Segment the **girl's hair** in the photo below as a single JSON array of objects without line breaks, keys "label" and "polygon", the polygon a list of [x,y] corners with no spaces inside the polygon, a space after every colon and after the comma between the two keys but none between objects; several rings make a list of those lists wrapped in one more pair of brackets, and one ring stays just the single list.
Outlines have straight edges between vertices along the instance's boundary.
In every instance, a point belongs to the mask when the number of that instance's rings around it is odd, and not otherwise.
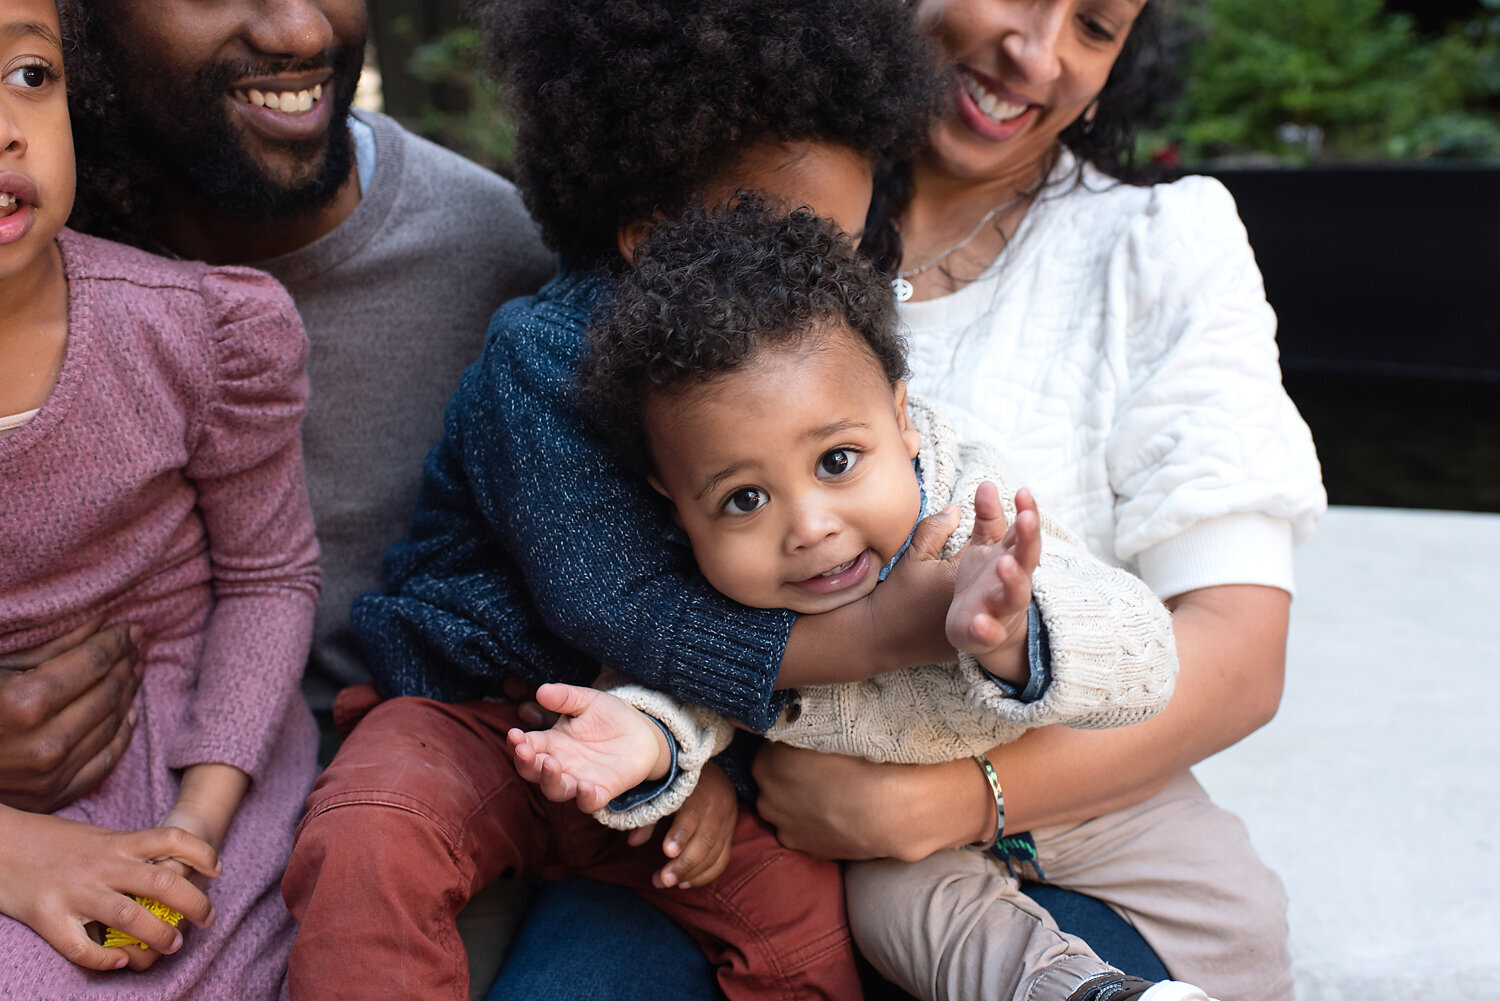
[{"label": "girl's hair", "polygon": [[771,206],[754,193],[742,192],[729,206],[688,208],[676,221],[657,223],[634,254],[633,266],[614,275],[612,293],[596,311],[588,336],[588,349],[579,375],[578,394],[584,410],[626,459],[646,463],[641,411],[649,394],[668,393],[709,382],[746,366],[768,347],[794,346],[836,324],[860,336],[890,382],[906,373],[905,345],[897,331],[894,299],[888,282],[831,221],[821,219],[805,208],[788,213]]},{"label": "girl's hair", "polygon": [[929,42],[918,32],[903,0],[586,0],[489,0],[481,11],[492,54],[505,71],[508,100],[517,114],[517,182],[547,242],[573,264],[590,265],[613,253],[620,225],[682,211],[700,187],[716,179],[752,144],[764,141],[829,141],[878,159],[900,159],[916,154],[942,93]]},{"label": "girl's hair", "polygon": [[155,175],[131,153],[118,108],[119,97],[105,66],[104,43],[94,0],[58,0],[78,179],[74,207],[69,223],[73,228],[139,246],[155,246],[152,191]]},{"label": "girl's hair", "polygon": [[[1080,182],[1085,163],[1124,183],[1140,185],[1156,181],[1158,172],[1136,162],[1136,133],[1148,115],[1160,106],[1172,85],[1163,55],[1161,0],[1148,0],[1138,15],[1100,94],[1092,121],[1078,119],[1061,132],[1059,141],[1076,156],[1079,166],[1072,183]],[[862,247],[884,272],[895,274],[901,259],[899,220],[914,195],[910,160],[904,159],[876,165],[874,193]]]}]

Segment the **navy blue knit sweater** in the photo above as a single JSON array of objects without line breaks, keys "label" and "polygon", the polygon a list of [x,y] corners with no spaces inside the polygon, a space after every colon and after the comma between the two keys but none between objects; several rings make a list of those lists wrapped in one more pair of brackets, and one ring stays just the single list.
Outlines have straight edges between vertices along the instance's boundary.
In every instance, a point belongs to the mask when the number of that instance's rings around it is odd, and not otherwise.
[{"label": "navy blue knit sweater", "polygon": [[386,695],[417,695],[451,702],[499,693],[503,677],[590,684],[603,662],[635,680],[763,730],[773,723],[784,700],[773,689],[794,613],[746,608],[720,595],[702,578],[664,503],[639,475],[621,466],[606,443],[593,434],[574,402],[573,381],[591,314],[609,284],[604,272],[562,272],[535,296],[511,301],[493,315],[482,358],[466,371],[445,412],[445,436],[429,455],[409,537],[388,550],[384,563],[386,589],[359,597],[350,619],[378,688]]}]

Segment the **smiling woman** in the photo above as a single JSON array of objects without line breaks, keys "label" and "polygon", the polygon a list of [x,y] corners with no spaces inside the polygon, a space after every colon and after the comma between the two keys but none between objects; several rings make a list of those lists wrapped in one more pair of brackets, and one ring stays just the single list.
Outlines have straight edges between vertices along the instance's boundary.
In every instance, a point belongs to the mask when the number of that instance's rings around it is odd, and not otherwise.
[{"label": "smiling woman", "polygon": [[[912,292],[900,309],[910,333],[912,389],[960,410],[962,435],[1000,442],[1045,511],[1081,532],[1095,554],[1137,571],[1170,606],[1181,671],[1174,699],[1160,717],[1110,733],[1044,728],[989,752],[1004,805],[1001,831],[1007,844],[1027,843],[1030,861],[1009,862],[1024,876],[1098,894],[1126,913],[1173,974],[1216,996],[1267,1000],[1291,997],[1283,891],[1226,814],[1211,803],[1186,769],[1258,728],[1273,714],[1280,695],[1294,543],[1309,536],[1325,504],[1309,433],[1280,386],[1272,314],[1233,202],[1218,183],[1200,178],[1141,188],[1111,176],[1128,156],[1129,107],[1140,86],[1138,54],[1157,4],[1134,0],[924,0],[917,14],[948,58],[949,96],[926,149],[881,186],[866,237]],[[880,970],[921,996],[1009,997],[1005,941],[978,901],[1010,876],[993,860],[945,849],[996,839],[996,790],[970,766],[940,765],[901,770],[772,746],[757,761],[762,811],[787,844],[834,857],[921,859],[905,870],[883,862],[850,870],[850,908],[857,939]],[[1094,860],[1128,856],[1140,877],[1131,893],[1098,882]],[[1146,899],[1153,880],[1202,888],[1184,900]],[[917,920],[893,920],[899,907],[919,893],[930,905]]]}]

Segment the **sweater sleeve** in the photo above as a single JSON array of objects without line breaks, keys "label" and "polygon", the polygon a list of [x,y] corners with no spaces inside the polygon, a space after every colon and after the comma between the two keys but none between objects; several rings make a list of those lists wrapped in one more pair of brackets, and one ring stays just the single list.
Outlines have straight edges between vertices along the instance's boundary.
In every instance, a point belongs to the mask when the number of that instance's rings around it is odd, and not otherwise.
[{"label": "sweater sleeve", "polygon": [[698,706],[684,703],[667,695],[633,684],[607,685],[604,689],[660,722],[671,734],[677,745],[675,779],[656,796],[626,810],[616,811],[607,807],[592,814],[603,825],[620,830],[629,830],[653,823],[676,812],[695,789],[705,764],[728,746],[733,735],[733,727],[724,717]]},{"label": "sweater sleeve", "polygon": [[[1165,596],[1212,584],[1262,583],[1291,589],[1289,546],[1310,536],[1327,505],[1310,432],[1282,387],[1275,336],[1276,324],[1244,229],[1229,193],[1214,179],[1193,177],[1155,188],[1145,210],[1126,231],[1110,258],[1109,282],[1128,299],[1126,358],[1128,381],[1107,447],[1110,482],[1116,497],[1116,557],[1140,565],[1148,583]],[[1222,532],[1200,532],[1186,544],[1171,545],[1169,541],[1216,519]],[[1286,528],[1256,531],[1268,519]],[[1233,520],[1246,514],[1261,525]],[[1243,545],[1249,531],[1260,543]]]},{"label": "sweater sleeve", "polygon": [[763,729],[774,720],[782,702],[774,685],[794,615],[788,611],[750,609],[721,596],[699,575],[688,547],[675,542],[667,509],[639,475],[625,468],[608,445],[593,433],[573,398],[573,383],[593,302],[526,300],[510,303],[496,314],[482,359],[468,371],[449,411],[448,438],[473,505],[518,568],[543,625],[563,642],[638,682]]},{"label": "sweater sleeve", "polygon": [[168,755],[172,768],[212,762],[233,765],[257,780],[299,692],[319,589],[312,516],[302,473],[300,425],[309,387],[303,368],[308,347],[302,325],[288,294],[270,277],[244,268],[208,270],[201,286],[214,371],[212,393],[193,437],[186,473],[194,481],[208,539],[215,597],[186,728]]},{"label": "sweater sleeve", "polygon": [[[960,654],[958,671],[967,679],[971,707],[1026,729],[1057,723],[1082,730],[1127,726],[1148,719],[1165,707],[1173,691],[1178,665],[1169,612],[1141,578],[1095,558],[1075,535],[1042,513],[1043,553],[1032,579],[1033,595],[1047,629],[1050,658],[1050,683],[1039,699],[1027,703],[1007,696],[971,655]],[[1006,491],[1007,517],[1014,518],[1013,501]]]}]

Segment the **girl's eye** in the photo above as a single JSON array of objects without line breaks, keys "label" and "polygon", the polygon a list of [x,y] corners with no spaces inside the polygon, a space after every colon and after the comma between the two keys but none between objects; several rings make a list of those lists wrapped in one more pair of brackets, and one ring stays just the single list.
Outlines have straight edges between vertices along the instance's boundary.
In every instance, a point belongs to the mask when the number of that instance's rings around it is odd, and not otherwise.
[{"label": "girl's eye", "polygon": [[761,507],[767,503],[767,498],[763,491],[757,488],[750,487],[737,490],[728,497],[724,503],[724,508],[728,513],[740,515],[748,514]]},{"label": "girl's eye", "polygon": [[850,449],[841,448],[829,451],[821,457],[818,464],[817,475],[821,478],[828,478],[841,476],[849,472],[857,462],[857,453]]},{"label": "girl's eye", "polygon": [[48,66],[40,64],[31,64],[16,68],[6,76],[5,82],[11,85],[31,89],[35,89],[43,87],[53,79],[54,75]]}]

